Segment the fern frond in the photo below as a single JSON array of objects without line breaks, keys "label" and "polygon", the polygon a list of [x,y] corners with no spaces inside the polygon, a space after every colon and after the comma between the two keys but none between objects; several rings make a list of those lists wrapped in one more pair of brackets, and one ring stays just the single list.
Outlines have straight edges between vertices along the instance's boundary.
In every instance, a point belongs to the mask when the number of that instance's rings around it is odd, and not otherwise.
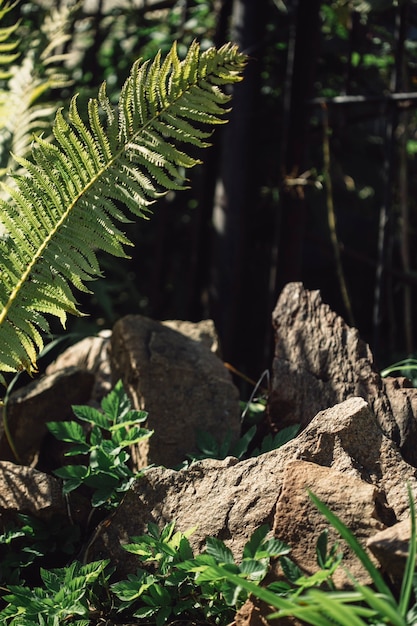
[{"label": "fern frond", "polygon": [[[62,47],[69,39],[69,29],[74,8],[65,3],[58,9],[52,8],[50,14],[46,16],[40,31],[32,38],[30,47],[19,63],[10,66],[7,86],[0,91],[0,162],[4,168],[0,170],[0,176],[16,168],[17,163],[9,157],[10,153],[25,156],[29,153],[33,135],[50,131],[57,105],[45,102],[45,94],[54,89],[65,87],[71,84],[63,64],[68,58],[68,53],[62,54]],[[0,31],[0,61],[1,59],[1,29]],[[19,26],[18,22],[13,28],[12,33]]]},{"label": "fern frond", "polygon": [[83,122],[78,110],[76,96],[71,103],[66,117],[61,109],[57,112],[53,128],[54,143],[37,137],[30,160],[16,156],[23,173],[13,175],[13,185],[6,187],[10,201],[0,201],[0,220],[8,234],[0,240],[0,370],[4,372],[25,369],[32,373],[36,368],[36,355],[42,347],[42,335],[48,328],[47,315],[55,315],[65,325],[67,313],[79,314],[72,288],[87,290],[85,283],[101,275],[95,252],[102,250],[117,256],[126,256],[124,247],[131,243],[117,225],[129,219],[116,205],[124,204],[134,216],[146,217],[155,198],[172,190],[184,189],[187,183],[182,172],[200,162],[186,151],[188,145],[205,147],[209,133],[200,126],[223,123],[229,97],[219,86],[239,81],[246,60],[232,44],[202,52],[195,42],[182,62],[178,59],[175,44],[163,62],[159,54],[153,62],[135,63],[122,89],[117,109],[112,108],[103,83],[97,98],[88,104],[88,122]]},{"label": "fern frond", "polygon": [[[0,27],[0,66],[7,66],[13,63],[18,58],[19,54],[16,50],[19,44],[18,39],[12,39],[12,37],[16,32],[21,21],[17,21],[16,23],[8,27]],[[16,5],[18,1],[11,3],[0,0],[0,22]],[[0,72],[0,80],[8,79],[9,75],[9,71],[5,70]]]}]

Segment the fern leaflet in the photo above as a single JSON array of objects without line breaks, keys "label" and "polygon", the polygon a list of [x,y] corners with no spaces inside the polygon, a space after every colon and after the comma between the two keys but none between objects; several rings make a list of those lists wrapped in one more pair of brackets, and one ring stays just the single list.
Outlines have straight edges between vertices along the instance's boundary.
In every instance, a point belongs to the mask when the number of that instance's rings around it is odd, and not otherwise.
[{"label": "fern leaflet", "polygon": [[231,44],[201,52],[199,45],[193,42],[184,60],[179,61],[175,44],[163,61],[159,53],[152,62],[136,62],[121,91],[117,111],[111,106],[104,82],[96,99],[91,99],[88,106],[88,121],[84,122],[79,114],[76,97],[72,99],[67,118],[61,109],[57,112],[53,128],[54,143],[36,137],[30,159],[15,157],[22,170],[13,175],[13,185],[2,184],[10,196],[8,200],[0,200],[0,220],[7,234],[0,240],[0,370],[4,372],[20,370],[35,371],[37,354],[43,345],[42,336],[48,329],[47,315],[59,317],[64,327],[68,313],[80,315],[72,288],[89,291],[84,283],[101,275],[96,253],[100,249],[117,256],[127,256],[123,247],[131,244],[118,225],[130,220],[119,208],[121,202],[135,216],[146,217],[155,198],[170,191],[186,187],[183,171],[200,162],[184,150],[186,145],[205,147],[210,133],[200,126],[223,123],[229,97],[223,86],[240,81],[246,58]]}]

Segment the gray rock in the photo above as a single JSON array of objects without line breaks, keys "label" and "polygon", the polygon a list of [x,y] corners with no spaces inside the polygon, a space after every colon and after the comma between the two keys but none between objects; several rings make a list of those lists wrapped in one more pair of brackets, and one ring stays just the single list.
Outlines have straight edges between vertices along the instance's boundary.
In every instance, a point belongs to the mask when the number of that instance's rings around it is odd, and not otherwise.
[{"label": "gray rock", "polygon": [[19,525],[18,514],[24,514],[49,523],[52,519],[62,521],[63,527],[70,524],[78,524],[82,527],[86,526],[90,509],[88,502],[85,498],[76,494],[71,494],[65,499],[62,493],[62,486],[61,481],[50,475],[27,466],[18,465],[7,461],[0,461],[0,526],[3,531],[11,526]]},{"label": "gray rock", "polygon": [[61,483],[53,477],[29,467],[17,465],[6,461],[0,461],[0,515],[2,516],[10,512],[17,512],[29,514],[47,519],[55,513],[66,513],[66,507],[62,492]]},{"label": "gray rock", "polygon": [[102,398],[110,392],[112,384],[111,379],[110,357],[109,352],[110,346],[111,330],[103,330],[96,336],[87,337],[74,344],[61,353],[55,361],[49,365],[46,370],[46,374],[53,374],[69,367],[76,367],[87,371],[94,375],[94,386],[88,399],[89,403],[99,406]]},{"label": "gray rock", "polygon": [[208,347],[214,353],[221,357],[221,351],[219,338],[213,320],[208,319],[197,322],[192,322],[180,320],[165,320],[161,322],[164,325],[194,340],[202,343]]}]

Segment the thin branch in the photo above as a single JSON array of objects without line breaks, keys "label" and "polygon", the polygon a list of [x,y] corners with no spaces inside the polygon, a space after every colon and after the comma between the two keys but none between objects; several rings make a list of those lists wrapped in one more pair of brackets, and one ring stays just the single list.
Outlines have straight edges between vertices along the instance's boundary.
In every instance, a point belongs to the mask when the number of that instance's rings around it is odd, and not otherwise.
[{"label": "thin branch", "polygon": [[323,104],[322,108],[323,112],[323,141],[322,145],[323,151],[323,176],[325,184],[328,222],[331,240],[333,248],[336,266],[336,270],[338,278],[343,301],[346,309],[349,325],[355,326],[354,318],[350,299],[348,291],[342,263],[336,225],[336,216],[334,206],[332,185],[330,168],[331,164],[329,135],[330,131],[328,121],[328,114],[326,106]]}]

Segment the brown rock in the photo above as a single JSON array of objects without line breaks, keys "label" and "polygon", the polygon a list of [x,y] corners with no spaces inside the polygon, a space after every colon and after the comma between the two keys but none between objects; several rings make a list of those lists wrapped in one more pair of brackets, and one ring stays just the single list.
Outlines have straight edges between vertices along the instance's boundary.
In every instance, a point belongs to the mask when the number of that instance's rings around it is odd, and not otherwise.
[{"label": "brown rock", "polygon": [[111,378],[110,357],[109,352],[110,346],[111,330],[103,330],[96,336],[87,337],[74,344],[61,353],[55,361],[49,365],[45,372],[48,374],[53,374],[69,367],[76,367],[87,371],[93,374],[95,378],[93,387],[89,399],[94,405],[99,405],[103,397],[109,393],[111,389]]},{"label": "brown rock", "polygon": [[160,322],[165,326],[182,334],[194,340],[202,343],[208,347],[214,353],[221,357],[221,352],[219,338],[213,320],[208,319],[197,322],[192,322],[180,320],[165,320]]},{"label": "brown rock", "polygon": [[4,429],[3,418],[0,429],[0,459],[14,461],[27,465],[36,464],[42,443],[48,432],[46,423],[50,421],[58,421],[73,418],[71,406],[75,404],[83,404],[89,399],[94,382],[94,376],[90,373],[79,368],[72,367],[43,377],[12,393],[7,404],[7,421],[11,436],[19,457],[17,460],[11,449]]},{"label": "brown rock", "polygon": [[280,428],[299,422],[304,428],[318,412],[354,396],[360,396],[368,402],[385,434],[399,445],[406,461],[417,467],[417,449],[414,444],[417,433],[417,389],[406,388],[404,382],[396,382],[391,379],[382,379],[375,367],[369,346],[361,339],[357,330],[350,327],[323,302],[319,292],[305,290],[301,283],[290,283],[283,290],[273,313],[273,323],[275,330],[275,354],[273,364],[272,386],[268,409],[271,420]]},{"label": "brown rock", "polygon": [[[333,469],[302,461],[291,461],[285,467],[282,490],[277,504],[273,530],[274,535],[292,547],[291,558],[306,575],[311,575],[319,569],[316,556],[316,542],[323,529],[329,529],[329,548],[337,542],[343,555],[343,564],[361,584],[370,584],[372,579],[363,567],[358,559],[336,531],[319,511],[308,495],[308,490],[315,494],[325,505],[347,525],[364,548],[368,538],[384,527],[377,515],[376,499],[377,491],[375,487],[359,479]],[[342,568],[338,568],[332,578],[337,587],[351,587],[351,581]]]},{"label": "brown rock", "polygon": [[409,545],[411,538],[411,527],[409,519],[405,519],[391,527],[382,530],[368,539],[367,546],[371,552],[375,555],[383,570],[391,579],[394,584],[399,588],[401,584],[404,572],[405,564],[409,550]]},{"label": "brown rock", "polygon": [[189,338],[160,323],[139,315],[132,315],[119,320],[113,328],[111,349],[113,380],[121,379],[135,406],[149,413],[148,426],[155,434],[143,444],[139,444],[135,460],[138,468],[153,464],[175,467],[196,449],[195,439],[198,428],[207,431],[220,439],[230,432],[233,439],[238,439],[240,432],[239,400],[237,390],[221,360],[203,343]]},{"label": "brown rock", "polygon": [[29,515],[36,519],[48,522],[53,519],[62,521],[63,526],[74,523],[82,526],[86,525],[90,509],[88,502],[82,497],[72,493],[66,500],[62,494],[62,485],[60,481],[52,476],[27,466],[22,466],[6,461],[0,461],[0,526],[3,530],[11,525],[18,524],[18,514]]},{"label": "brown rock", "polygon": [[320,465],[332,468],[375,485],[385,495],[386,503],[378,499],[378,505],[386,510],[380,512],[387,525],[408,516],[408,500],[406,483],[409,482],[413,491],[417,496],[417,470],[404,461],[397,446],[384,435],[368,405],[362,398],[351,398],[338,405],[318,413],[308,426],[298,437],[283,448],[288,460],[292,460],[288,453],[292,446],[296,448],[293,458],[311,461]]},{"label": "brown rock", "polygon": [[178,472],[157,467],[146,472],[144,477],[138,480],[108,524],[104,525],[89,551],[89,559],[102,558],[107,553],[125,575],[138,567],[135,558],[124,551],[119,544],[128,542],[130,537],[145,533],[149,522],[155,522],[161,527],[175,519],[179,531],[197,528],[189,540],[196,552],[204,547],[206,536],[220,537],[231,548],[236,558],[240,557],[245,544],[256,528],[265,523],[271,526],[277,514],[277,502],[282,490],[285,466],[294,459],[308,461],[342,472],[347,482],[355,479],[358,484],[369,483],[369,493],[375,493],[375,515],[367,521],[364,513],[363,523],[375,530],[374,519],[390,524],[409,514],[406,485],[407,479],[416,495],[417,490],[416,470],[405,463],[394,444],[384,436],[363,398],[354,398],[318,414],[299,436],[279,449],[241,462],[231,458],[222,461],[204,460]]},{"label": "brown rock", "polygon": [[7,511],[14,511],[47,517],[55,513],[65,511],[65,502],[62,495],[62,490],[60,481],[48,475],[31,468],[0,460],[0,513],[2,514]]},{"label": "brown rock", "polygon": [[280,617],[278,622],[276,618],[268,620],[268,617],[277,610],[263,602],[257,598],[251,596],[236,613],[233,626],[267,626],[277,624],[280,626],[303,626],[304,622],[303,623],[293,617]]},{"label": "brown rock", "polygon": [[240,609],[236,613],[234,622],[235,626],[268,626],[269,624],[267,617],[275,610],[261,601],[257,598],[253,598],[247,600]]}]

